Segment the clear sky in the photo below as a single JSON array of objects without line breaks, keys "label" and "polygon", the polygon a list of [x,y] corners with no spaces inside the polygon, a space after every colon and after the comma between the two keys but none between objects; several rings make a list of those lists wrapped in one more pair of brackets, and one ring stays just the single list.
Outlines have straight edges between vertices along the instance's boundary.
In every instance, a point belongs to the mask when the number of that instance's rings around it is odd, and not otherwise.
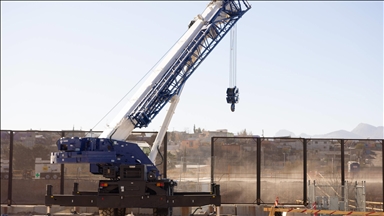
[{"label": "clear sky", "polygon": [[[322,134],[341,129],[350,131],[360,123],[383,126],[383,1],[367,2],[363,1],[341,2],[325,1],[271,2],[251,1],[252,9],[239,20],[237,28],[237,85],[240,90],[240,100],[235,112],[230,112],[230,105],[226,103],[226,89],[229,85],[229,33],[204,61],[187,82],[168,131],[192,131],[194,125],[207,130],[226,129],[236,133],[244,129],[253,133],[272,137],[279,129],[286,129],[298,134]],[[197,14],[202,13],[208,3],[204,1],[179,2],[8,2],[1,1],[1,129],[67,130],[72,128],[90,130],[152,67],[181,36],[187,29],[189,23]],[[102,131],[133,94],[135,88],[119,106],[93,129]],[[146,131],[159,130],[168,107],[165,107],[149,126]]]}]

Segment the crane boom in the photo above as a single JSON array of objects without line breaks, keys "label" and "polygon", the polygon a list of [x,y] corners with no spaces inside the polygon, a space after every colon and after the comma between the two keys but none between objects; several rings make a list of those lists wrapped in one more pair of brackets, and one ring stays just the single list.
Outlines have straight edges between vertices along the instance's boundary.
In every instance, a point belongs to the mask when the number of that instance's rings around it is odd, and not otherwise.
[{"label": "crane boom", "polygon": [[147,127],[152,120],[161,110],[170,99],[179,92],[181,87],[196,69],[244,13],[250,9],[248,2],[244,0],[230,1],[232,0],[226,0],[222,1],[214,1],[210,2],[202,14],[195,17],[186,32],[156,67],[146,81],[109,125],[111,126],[103,132],[99,137],[124,141],[131,133],[136,128]]},{"label": "crane boom", "polygon": [[[106,130],[97,138],[81,138],[77,137],[63,138],[57,141],[59,152],[55,152],[51,154],[51,163],[90,163],[90,171],[94,174],[102,174],[106,177],[113,178],[118,178],[120,174],[120,165],[142,164],[146,166],[146,172],[158,176],[159,172],[153,162],[156,156],[156,150],[159,146],[175,110],[183,87],[186,81],[208,55],[237,22],[251,7],[246,0],[224,0],[222,1],[212,0],[202,14],[195,17],[189,25],[189,29],[185,33],[160,62],[145,82],[119,113],[111,124],[111,127]],[[128,137],[135,128],[147,127],[152,120],[172,98],[175,98],[166,117],[159,137],[156,141],[150,158],[141,151],[137,144],[133,143],[125,142]]]}]

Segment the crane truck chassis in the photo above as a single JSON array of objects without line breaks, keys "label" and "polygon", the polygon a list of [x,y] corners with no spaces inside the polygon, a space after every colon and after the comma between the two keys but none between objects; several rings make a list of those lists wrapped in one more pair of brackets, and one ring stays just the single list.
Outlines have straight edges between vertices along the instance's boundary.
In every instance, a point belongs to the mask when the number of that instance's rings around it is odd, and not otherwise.
[{"label": "crane truck chassis", "polygon": [[[57,141],[58,149],[63,151],[51,153],[51,161],[76,162],[85,161],[90,162],[90,169],[91,173],[101,175],[107,179],[100,180],[98,186],[98,190],[94,192],[83,191],[79,191],[79,183],[74,183],[72,194],[68,195],[52,194],[53,189],[51,184],[46,186],[45,206],[57,205],[64,206],[70,206],[99,207],[101,215],[115,215],[117,216],[125,214],[125,208],[154,208],[154,215],[171,215],[172,207],[179,207],[211,205],[220,206],[221,202],[220,190],[220,186],[211,181],[211,185],[210,192],[174,192],[174,188],[178,183],[168,178],[162,178],[157,168],[150,163],[149,159],[139,146],[134,143],[114,140],[95,138],[86,138],[73,137],[69,138],[62,138]],[[119,165],[116,161],[123,161]]]},{"label": "crane truck chassis", "polygon": [[112,180],[100,180],[98,192],[83,192],[78,190],[78,183],[74,183],[72,195],[52,195],[52,185],[47,185],[45,204],[48,206],[54,205],[69,206],[74,206],[99,207],[101,215],[125,215],[125,208],[154,208],[154,215],[171,215],[172,207],[185,207],[210,205],[221,206],[220,186],[215,184],[211,184],[211,192],[174,192],[174,187],[177,183],[169,179],[165,179],[149,181],[144,178],[145,166],[141,165],[136,166],[129,166],[121,167],[121,170],[124,170],[126,178],[122,178],[118,181]]},{"label": "crane truck chassis", "polygon": [[72,195],[52,195],[52,185],[47,185],[45,204],[49,206],[53,205],[72,206],[98,207],[101,215],[125,215],[125,208],[154,208],[154,215],[171,215],[172,207],[186,207],[210,205],[221,206],[220,186],[216,184],[212,183],[210,192],[174,192],[174,188],[178,184],[170,179],[149,180],[145,176],[145,165],[139,165],[134,166],[128,165],[121,165],[120,169],[125,175],[119,180],[99,180],[99,188],[97,192],[83,192],[78,190],[78,183],[74,183]]},{"label": "crane truck chassis", "polygon": [[[221,206],[220,186],[213,182],[213,175],[211,179],[211,187],[209,192],[174,192],[177,182],[167,178],[163,178],[154,163],[162,139],[170,121],[185,83],[196,69],[237,22],[251,7],[246,0],[213,0],[208,5],[205,10],[191,21],[186,32],[161,60],[147,80],[110,124],[109,128],[103,131],[98,138],[87,137],[83,138],[78,137],[62,138],[57,141],[58,152],[51,153],[51,164],[70,163],[90,163],[90,173],[97,175],[101,175],[107,180],[100,180],[97,191],[91,192],[79,191],[79,185],[75,182],[72,194],[68,195],[61,194],[57,195],[52,193],[52,185],[46,185],[45,205],[49,207],[53,205],[68,206],[91,206],[98,207],[100,215],[124,215],[125,208],[154,208],[154,215],[172,215],[172,207],[188,207],[210,205]],[[133,129],[146,127],[168,102],[172,103],[157,137],[148,156],[141,150],[138,144],[126,141]]]}]

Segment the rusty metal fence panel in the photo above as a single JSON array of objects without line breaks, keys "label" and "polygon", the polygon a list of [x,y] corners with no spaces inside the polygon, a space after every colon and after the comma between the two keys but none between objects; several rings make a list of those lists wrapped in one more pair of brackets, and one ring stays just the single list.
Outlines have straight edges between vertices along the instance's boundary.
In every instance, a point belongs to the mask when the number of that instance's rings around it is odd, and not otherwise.
[{"label": "rusty metal fence panel", "polygon": [[257,151],[256,144],[257,146],[256,140],[251,137],[239,138],[223,138],[214,138],[214,181],[219,184],[220,184],[223,204],[228,203],[256,203],[256,155]]},{"label": "rusty metal fence panel", "polygon": [[295,201],[303,198],[303,175],[303,139],[271,138],[266,138],[261,140],[261,178],[260,176],[261,184],[261,201],[267,203],[274,203],[277,197],[279,197],[279,202],[284,203],[294,203]]},{"label": "rusty metal fence panel", "polygon": [[8,192],[9,178],[9,162],[10,146],[10,142],[11,136],[9,131],[1,131],[1,156],[1,163],[0,167],[1,173],[1,204],[3,204],[7,203],[9,191]]},{"label": "rusty metal fence panel", "polygon": [[[210,192],[211,174],[211,147],[209,141],[201,142],[196,139],[191,139],[187,133],[168,133],[167,148],[167,178],[177,181],[177,186],[175,189],[176,192]],[[185,140],[181,143],[174,140]]]},{"label": "rusty metal fence panel", "polygon": [[[57,131],[56,132],[34,131],[14,131],[13,148],[13,170],[12,168],[13,175],[12,200],[14,204],[23,204],[27,203],[34,204],[38,204],[44,202],[45,186],[47,184],[52,184],[58,188],[55,192],[59,193],[60,177],[60,165],[49,165],[50,157],[50,153],[57,150],[56,142],[61,136],[61,132]],[[29,188],[33,188],[26,197],[25,191]]]},{"label": "rusty metal fence panel", "polygon": [[[53,193],[58,194],[72,194],[74,182],[79,183],[79,189],[83,191],[95,191],[98,186],[98,181],[104,177],[93,175],[89,172],[89,164],[54,164],[50,164],[50,153],[58,151],[56,143],[61,137],[86,137],[97,136],[102,132],[96,131],[91,133],[84,131],[13,131],[1,130],[1,204],[14,205],[24,204],[31,205],[44,204],[46,185],[49,184],[53,186]],[[135,132],[126,140],[131,141],[147,142],[151,147],[157,134],[156,132],[142,132],[138,133]],[[165,169],[159,165],[160,173]],[[164,152],[164,146],[159,150]],[[28,190],[28,195],[25,194]]]},{"label": "rusty metal fence panel", "polygon": [[[362,139],[358,140],[346,139],[312,139],[281,137],[214,137],[212,140],[214,160],[214,181],[221,185],[222,203],[241,204],[255,203],[260,204],[274,204],[277,199],[279,203],[312,205],[321,197],[333,198],[350,210],[361,210],[361,199],[364,195],[366,210],[378,209],[377,204],[381,202],[381,210],[384,197],[383,190],[383,169],[384,165],[383,152],[383,140]],[[317,185],[312,191],[308,191],[311,183]],[[358,190],[364,184],[364,190]]]}]

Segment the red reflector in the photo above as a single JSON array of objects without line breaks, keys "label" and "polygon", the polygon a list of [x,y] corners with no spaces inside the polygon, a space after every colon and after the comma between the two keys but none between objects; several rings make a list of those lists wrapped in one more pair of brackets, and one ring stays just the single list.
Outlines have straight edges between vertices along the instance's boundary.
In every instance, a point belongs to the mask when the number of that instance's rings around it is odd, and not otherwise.
[{"label": "red reflector", "polygon": [[100,185],[100,187],[107,187],[108,185],[108,183],[103,182],[105,183],[101,182]]},{"label": "red reflector", "polygon": [[163,187],[164,185],[164,183],[162,182],[160,182],[156,184],[158,187]]}]

